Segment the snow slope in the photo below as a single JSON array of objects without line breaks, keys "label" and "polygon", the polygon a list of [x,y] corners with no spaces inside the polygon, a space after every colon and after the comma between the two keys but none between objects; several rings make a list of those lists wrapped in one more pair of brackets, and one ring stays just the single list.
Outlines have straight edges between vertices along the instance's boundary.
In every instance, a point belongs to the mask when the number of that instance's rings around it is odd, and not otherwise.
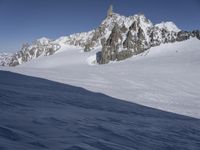
[{"label": "snow slope", "polygon": [[15,68],[2,68],[4,69],[24,74],[48,79],[75,86],[79,86],[91,91],[104,93],[110,96],[132,102],[151,107],[184,115],[200,118],[200,79],[199,81],[200,73],[200,41],[195,38],[182,42],[178,42],[171,44],[164,44],[158,47],[154,47],[144,53],[133,57],[122,62],[113,62],[107,65],[96,65],[93,63],[95,60],[95,54],[98,50],[98,49],[88,53],[83,53],[82,49],[72,48],[66,44],[63,48],[54,55],[45,57],[41,57],[32,61]]},{"label": "snow slope", "polygon": [[4,71],[0,71],[0,150],[7,150],[89,150],[156,150],[199,150],[200,128],[200,120],[184,116],[149,108],[117,99],[101,94],[88,91],[84,89],[43,79],[32,77]]}]

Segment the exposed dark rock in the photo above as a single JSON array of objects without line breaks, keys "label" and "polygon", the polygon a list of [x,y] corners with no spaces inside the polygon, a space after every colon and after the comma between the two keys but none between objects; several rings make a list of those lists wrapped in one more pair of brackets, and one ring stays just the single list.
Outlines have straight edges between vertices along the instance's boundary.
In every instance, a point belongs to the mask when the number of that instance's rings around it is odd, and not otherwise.
[{"label": "exposed dark rock", "polygon": [[113,6],[111,4],[107,12],[107,17],[112,17],[113,13]]},{"label": "exposed dark rock", "polygon": [[137,34],[137,40],[135,41],[135,45],[134,54],[138,54],[144,52],[144,50],[149,48],[147,41],[145,37],[145,35],[143,30],[140,26]]},{"label": "exposed dark rock", "polygon": [[199,30],[195,30],[193,31],[192,32],[192,36],[195,37],[200,40],[200,31]]},{"label": "exposed dark rock", "polygon": [[180,31],[179,33],[178,31],[177,37],[178,38],[175,40],[180,41],[188,40],[189,39],[191,35],[190,32],[184,31]]},{"label": "exposed dark rock", "polygon": [[12,67],[22,64],[21,63],[27,62],[32,59],[35,58],[36,58],[42,55],[46,56],[51,55],[53,55],[59,48],[60,50],[60,45],[58,44],[47,43],[43,43],[35,42],[34,45],[29,45],[27,44],[23,45],[21,50],[15,54],[13,56],[9,64],[9,66],[13,66]]},{"label": "exposed dark rock", "polygon": [[126,33],[128,29],[127,29],[125,25],[123,25],[121,29],[122,34],[123,33]]},{"label": "exposed dark rock", "polygon": [[[120,26],[116,23],[111,33],[106,42],[106,44],[102,45],[102,49],[101,53],[98,54],[98,62],[101,64],[107,63],[110,61],[116,60],[118,61],[123,60],[132,56],[132,55],[136,55],[141,53],[153,46],[157,46],[161,44],[162,43],[172,43],[176,41],[180,41],[188,39],[190,36],[190,34],[186,32],[180,32],[178,33],[174,31],[168,30],[164,27],[157,27],[152,25],[151,22],[142,15],[138,15],[131,25],[127,28],[123,23],[121,28],[118,27]],[[144,28],[144,24],[148,24],[147,28]],[[197,35],[196,31],[195,33],[194,32],[195,36]]]},{"label": "exposed dark rock", "polygon": [[133,52],[130,50],[125,50],[118,52],[117,56],[117,60],[120,61],[131,57],[132,55],[133,57]]},{"label": "exposed dark rock", "polygon": [[88,40],[85,45],[84,48],[84,52],[88,52],[92,50],[93,46],[93,41],[92,40]]},{"label": "exposed dark rock", "polygon": [[97,56],[97,62],[101,64],[109,63],[109,61],[122,60],[132,56],[133,55],[137,55],[154,46],[158,46],[163,43],[172,43],[178,41],[183,41],[188,39],[191,37],[195,37],[200,40],[200,31],[196,30],[191,32],[184,31],[180,31],[173,22],[164,22],[160,24],[154,25],[142,14],[137,15],[129,17],[120,16],[119,14],[113,13],[113,8],[111,5],[108,11],[106,19],[104,20],[96,30],[74,34],[54,41],[44,38],[40,39],[35,42],[31,44],[24,44],[21,50],[8,59],[4,59],[0,56],[0,65],[11,66],[16,66],[29,61],[43,55],[43,56],[52,55],[61,47],[58,43],[66,44],[81,47],[83,48],[86,53],[97,47],[102,46],[102,50]]},{"label": "exposed dark rock", "polygon": [[100,56],[101,58],[99,59],[99,63],[102,64],[108,63],[110,60],[113,61],[117,59],[118,52],[119,46],[119,42],[121,45],[120,41],[122,41],[122,33],[120,27],[116,24],[113,29],[108,39],[107,40],[107,41],[104,39],[103,38],[101,42],[102,46],[102,50]]},{"label": "exposed dark rock", "polygon": [[[102,44],[103,47],[101,53],[98,54],[98,63],[103,64],[107,63],[110,61],[118,60],[117,61],[123,60],[132,56],[135,54],[138,54],[144,52],[144,50],[148,47],[148,43],[146,41],[145,34],[142,28],[140,27],[136,27],[135,23],[133,23],[129,29],[129,30],[126,35],[126,38],[123,43],[122,40],[122,36],[123,32],[122,31],[117,24],[114,27],[111,34],[107,40],[105,44]],[[124,49],[124,50],[119,51],[119,48],[122,44]],[[133,36],[132,32],[136,32],[135,33]],[[137,32],[135,31],[136,29],[137,31]]]},{"label": "exposed dark rock", "polygon": [[13,57],[9,65],[9,66],[13,67],[19,65],[19,62],[16,57],[17,56]]},{"label": "exposed dark rock", "polygon": [[138,39],[145,40],[145,37],[144,32],[141,27],[140,27],[137,34]]},{"label": "exposed dark rock", "polygon": [[88,43],[85,45],[84,52],[88,52],[92,50],[91,49],[90,43]]},{"label": "exposed dark rock", "polygon": [[135,42],[133,40],[133,36],[130,30],[127,34],[127,38],[126,39],[123,43],[124,50],[125,49],[129,49],[127,50],[134,49],[134,44]]},{"label": "exposed dark rock", "polygon": [[102,51],[97,53],[96,56],[97,62],[100,64],[105,64],[109,62],[110,60],[110,53],[107,49],[106,44],[106,40],[104,37],[101,41],[102,47]]},{"label": "exposed dark rock", "polygon": [[91,41],[96,41],[102,36],[102,32],[104,32],[104,28],[102,27],[98,27],[100,28],[96,29],[92,38]]},{"label": "exposed dark rock", "polygon": [[113,49],[115,49],[117,44],[120,43],[118,42],[122,40],[122,36],[121,31],[118,25],[119,24],[115,24],[115,25],[106,43],[106,46],[109,46]]},{"label": "exposed dark rock", "polygon": [[176,37],[175,32],[170,32],[165,29],[162,29],[162,35],[163,43],[170,43],[171,42],[172,43],[176,41]]},{"label": "exposed dark rock", "polygon": [[150,42],[152,47],[160,45],[162,41],[161,40],[160,35],[159,37],[160,31],[158,28],[153,28],[150,34]]},{"label": "exposed dark rock", "polygon": [[137,31],[138,23],[139,22],[134,21],[130,27],[129,26],[129,30]]},{"label": "exposed dark rock", "polygon": [[96,29],[91,39],[88,39],[86,43],[84,45],[84,52],[88,52],[92,50],[95,46],[96,44],[100,42],[101,38],[103,35],[105,31],[105,27],[101,25],[101,26]]}]

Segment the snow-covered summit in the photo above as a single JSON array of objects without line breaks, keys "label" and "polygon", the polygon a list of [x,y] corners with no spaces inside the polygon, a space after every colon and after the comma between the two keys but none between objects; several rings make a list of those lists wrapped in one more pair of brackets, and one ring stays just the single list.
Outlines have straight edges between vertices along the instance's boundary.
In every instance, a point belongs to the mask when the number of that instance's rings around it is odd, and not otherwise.
[{"label": "snow-covered summit", "polygon": [[63,49],[67,46],[68,47],[75,47],[83,49],[86,52],[99,48],[103,50],[98,54],[98,63],[103,64],[113,60],[122,60],[137,54],[141,53],[150,48],[154,46],[158,46],[163,43],[172,43],[177,41],[181,41],[189,39],[191,37],[196,37],[200,39],[200,31],[188,32],[184,32],[179,29],[173,22],[163,22],[155,25],[143,14],[138,14],[131,16],[127,17],[114,12],[112,5],[108,11],[107,15],[100,25],[95,29],[88,32],[83,32],[61,37],[55,40],[51,40],[45,37],[39,39],[32,43],[23,45],[21,50],[16,53],[10,60],[6,65],[11,66],[15,66],[19,65],[36,58],[40,56],[45,56],[52,55],[59,50]]},{"label": "snow-covered summit", "polygon": [[169,21],[170,22],[164,22],[154,25],[160,29],[164,29],[170,31],[178,32],[181,31],[173,22]]},{"label": "snow-covered summit", "polygon": [[51,40],[45,37],[43,37],[38,39],[34,42],[37,44],[46,45],[48,45]]},{"label": "snow-covered summit", "polygon": [[88,39],[91,39],[95,31],[96,30],[92,30],[88,32],[84,32],[72,34],[68,36],[63,36],[55,40],[54,43],[57,43],[63,45],[61,44],[66,44],[75,46],[80,47],[84,47],[86,42],[87,42]]}]

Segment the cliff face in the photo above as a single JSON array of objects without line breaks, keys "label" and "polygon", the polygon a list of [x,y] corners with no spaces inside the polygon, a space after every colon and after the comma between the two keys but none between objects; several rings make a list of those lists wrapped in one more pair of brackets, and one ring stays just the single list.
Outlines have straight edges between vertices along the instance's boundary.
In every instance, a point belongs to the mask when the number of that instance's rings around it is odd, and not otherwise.
[{"label": "cliff face", "polygon": [[[119,61],[141,53],[150,48],[156,46],[158,46],[163,43],[172,43],[186,40],[192,37],[196,37],[196,38],[200,39],[199,36],[200,32],[196,30],[196,31],[189,32],[185,31],[181,31],[173,22],[163,22],[159,24],[153,25],[151,21],[147,19],[144,15],[136,15],[131,17],[125,18],[124,18],[117,14],[112,14],[114,15],[110,18],[121,18],[123,21],[122,25],[120,21],[114,21],[117,20],[121,20],[119,19],[114,19],[112,20],[115,25],[112,30],[111,33],[108,38],[104,40],[105,42],[102,46],[102,51],[97,54],[98,58],[97,60],[99,64],[104,64],[115,60]],[[132,22],[131,24],[129,23]]]},{"label": "cliff face", "polygon": [[0,53],[0,66],[9,66],[9,64],[11,61],[13,57],[13,54],[9,53]]}]

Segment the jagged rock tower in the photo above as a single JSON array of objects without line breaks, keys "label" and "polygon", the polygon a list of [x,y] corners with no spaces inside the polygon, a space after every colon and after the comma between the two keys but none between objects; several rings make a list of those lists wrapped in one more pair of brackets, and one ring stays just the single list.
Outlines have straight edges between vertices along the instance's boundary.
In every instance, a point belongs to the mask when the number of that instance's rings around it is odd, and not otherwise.
[{"label": "jagged rock tower", "polygon": [[42,38],[37,40],[33,43],[24,45],[21,50],[16,53],[8,55],[0,53],[0,66],[16,66],[29,61],[36,58],[40,56],[44,56],[53,55],[57,51],[64,45],[80,47],[86,52],[88,52],[94,49],[101,48],[101,51],[97,52],[96,59],[99,64],[105,64],[110,62],[108,61],[120,61],[141,53],[152,47],[159,46],[160,44],[177,42],[187,40],[187,39],[197,37],[200,41],[200,31],[196,30],[191,32],[187,31],[183,31],[178,28],[173,22],[163,22],[158,24],[154,24],[142,14],[137,14],[133,16],[126,17],[119,14],[113,12],[113,7],[111,4],[107,12],[107,16],[97,28],[88,32],[77,33],[64,37],[55,40],[51,40],[46,38]]},{"label": "jagged rock tower", "polygon": [[107,17],[114,15],[113,14],[113,5],[110,5],[110,6],[107,12]]}]

